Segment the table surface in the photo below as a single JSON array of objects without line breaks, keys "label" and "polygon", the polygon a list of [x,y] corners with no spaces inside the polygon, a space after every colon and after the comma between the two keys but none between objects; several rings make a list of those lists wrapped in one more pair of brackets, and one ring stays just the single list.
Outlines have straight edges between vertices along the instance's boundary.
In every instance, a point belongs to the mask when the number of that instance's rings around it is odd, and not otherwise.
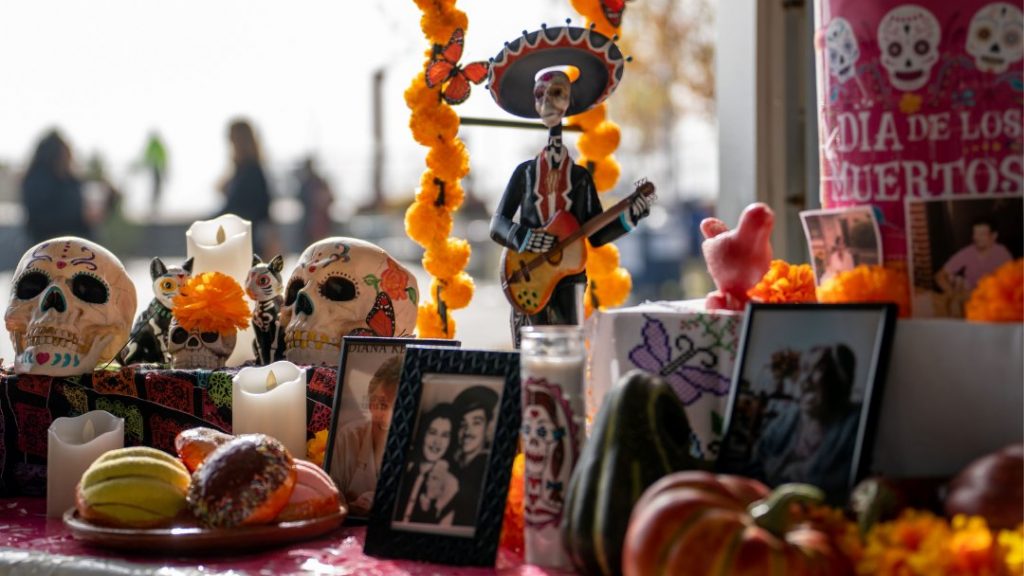
[{"label": "table surface", "polygon": [[343,527],[323,537],[269,550],[223,556],[209,555],[194,557],[141,555],[135,556],[90,546],[75,540],[61,520],[45,516],[45,498],[0,499],[0,571],[55,574],[140,574],[156,572],[169,576],[201,573],[205,576],[220,574],[301,574],[391,576],[474,576],[479,575],[524,576],[563,575],[567,573],[522,564],[522,558],[511,550],[501,549],[495,568],[466,568],[410,561],[380,559],[367,556],[362,550],[366,527]]}]

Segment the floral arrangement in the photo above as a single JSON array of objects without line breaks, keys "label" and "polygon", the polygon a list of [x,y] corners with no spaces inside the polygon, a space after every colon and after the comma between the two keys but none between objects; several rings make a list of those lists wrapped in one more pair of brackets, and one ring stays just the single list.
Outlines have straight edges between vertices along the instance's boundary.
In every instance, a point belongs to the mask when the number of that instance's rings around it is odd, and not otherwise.
[{"label": "floral arrangement", "polygon": [[206,332],[217,332],[223,335],[248,327],[251,319],[251,312],[244,299],[242,287],[231,277],[219,272],[206,272],[191,277],[180,293],[173,300],[173,314],[182,327],[190,331],[197,329]]},{"label": "floral arrangement", "polygon": [[865,536],[860,550],[852,550],[858,574],[871,574],[901,576],[920,576],[938,574],[987,575],[1024,574],[1024,524],[1015,530],[991,531],[982,517],[955,516],[951,522],[928,512],[907,509],[898,519],[874,525]]},{"label": "floral arrangement", "polygon": [[769,269],[759,283],[748,291],[748,295],[753,301],[769,303],[784,303],[817,302],[813,269],[807,264],[792,265],[782,260],[771,260]]},{"label": "floral arrangement", "polygon": [[1024,258],[1002,264],[996,271],[981,279],[965,306],[966,320],[982,322],[1024,322]]},{"label": "floral arrangement", "polygon": [[324,460],[329,431],[326,428],[315,433],[314,437],[307,441],[306,452],[306,459],[317,465],[322,465]]},{"label": "floral arrangement", "polygon": [[[596,188],[600,193],[613,189],[620,177],[621,167],[612,155],[620,144],[621,132],[618,125],[607,119],[607,103],[602,104],[569,119],[567,124],[582,128],[582,134],[576,143],[580,155],[578,163],[590,170]],[[585,298],[585,315],[590,316],[594,309],[618,306],[625,302],[632,288],[631,276],[627,270],[619,266],[620,255],[616,246],[609,244],[596,248],[587,243],[587,273],[588,281]],[[602,10],[600,0],[571,0],[572,7],[586,18],[588,25],[593,25],[595,30],[609,37],[614,37],[617,29],[609,23]]]},{"label": "floral arrangement", "polygon": [[442,85],[427,86],[425,71],[432,61],[437,50],[445,46],[457,29],[466,29],[468,22],[467,14],[455,8],[455,0],[414,0],[423,13],[420,23],[424,34],[432,46],[426,53],[427,61],[422,72],[416,75],[405,92],[405,100],[412,112],[409,125],[415,141],[429,148],[425,161],[427,168],[421,177],[419,189],[414,202],[407,210],[405,217],[406,231],[410,238],[425,249],[422,263],[433,278],[429,298],[420,303],[417,321],[417,333],[423,338],[455,338],[455,323],[448,312],[468,306],[475,288],[472,279],[465,271],[470,257],[470,244],[464,239],[450,237],[454,213],[463,202],[464,194],[459,181],[469,172],[469,157],[465,146],[458,136],[460,121],[457,114],[441,95]]},{"label": "floral arrangement", "polygon": [[841,272],[821,285],[817,290],[817,298],[820,303],[875,302],[893,302],[898,304],[900,317],[910,317],[909,287],[905,273],[883,266],[860,265],[851,270]]}]

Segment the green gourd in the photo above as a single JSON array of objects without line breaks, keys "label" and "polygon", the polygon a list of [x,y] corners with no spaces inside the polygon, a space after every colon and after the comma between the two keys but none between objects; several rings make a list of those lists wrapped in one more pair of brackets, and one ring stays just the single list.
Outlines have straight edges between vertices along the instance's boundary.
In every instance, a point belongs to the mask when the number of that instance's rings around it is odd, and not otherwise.
[{"label": "green gourd", "polygon": [[606,395],[570,480],[562,525],[563,540],[574,566],[583,575],[621,575],[622,548],[632,508],[647,487],[670,472],[699,468],[698,463],[689,453],[691,430],[682,403],[663,378],[639,371],[632,371],[624,376]]}]

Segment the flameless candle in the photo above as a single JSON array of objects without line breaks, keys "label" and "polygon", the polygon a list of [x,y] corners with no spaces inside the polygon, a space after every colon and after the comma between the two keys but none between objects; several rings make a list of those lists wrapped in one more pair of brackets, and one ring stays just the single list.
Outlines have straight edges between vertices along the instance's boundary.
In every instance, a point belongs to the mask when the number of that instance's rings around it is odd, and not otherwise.
[{"label": "flameless candle", "polygon": [[304,458],[306,453],[306,376],[304,370],[287,361],[278,361],[267,366],[244,368],[237,373],[233,381],[232,412],[232,430],[234,434],[261,433],[277,438],[297,458]]},{"label": "flameless candle", "polygon": [[526,461],[524,475],[525,490],[524,531],[526,563],[550,567],[569,568],[571,564],[564,550],[560,528],[563,511],[563,499],[568,489],[569,479],[584,439],[584,340],[581,327],[576,326],[538,326],[521,328],[521,382],[523,414],[521,439]]},{"label": "flameless candle", "polygon": [[76,487],[86,469],[99,457],[108,451],[124,447],[124,420],[106,411],[96,410],[76,417],[61,417],[54,420],[48,430],[47,487],[47,516],[58,517],[74,505]]},{"label": "flameless candle", "polygon": [[[193,274],[216,271],[230,276],[244,289],[253,256],[251,231],[252,227],[251,223],[233,214],[226,214],[211,220],[194,222],[186,233],[187,256],[193,259]],[[238,332],[235,348],[227,361],[226,366],[237,366],[255,357],[252,345],[254,338],[252,327]]]}]

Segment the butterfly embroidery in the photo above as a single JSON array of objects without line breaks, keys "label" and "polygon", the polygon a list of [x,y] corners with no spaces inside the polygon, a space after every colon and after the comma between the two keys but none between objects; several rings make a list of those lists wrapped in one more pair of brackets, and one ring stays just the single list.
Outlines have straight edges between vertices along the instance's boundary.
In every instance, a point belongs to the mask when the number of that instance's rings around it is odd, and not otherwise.
[{"label": "butterfly embroidery", "polygon": [[625,5],[625,0],[600,0],[601,7],[604,14],[609,23],[615,28],[619,28],[621,26]]},{"label": "butterfly embroidery", "polygon": [[374,336],[381,337],[394,337],[396,325],[395,314],[391,299],[386,292],[381,291],[377,294],[375,302],[366,318],[366,324],[369,328],[360,328],[351,332],[352,335]]},{"label": "butterfly embroidery", "polygon": [[[685,405],[690,405],[697,401],[706,393],[722,397],[730,391],[730,380],[722,376],[715,368],[717,364],[717,356],[705,348],[697,348],[692,340],[684,333],[677,337],[673,345],[663,324],[658,320],[645,316],[646,323],[642,330],[643,343],[629,351],[628,357],[636,367],[665,378]],[[692,366],[689,362],[697,358],[701,359]],[[682,353],[673,358],[676,349]]]},{"label": "butterfly embroidery", "polygon": [[426,85],[431,88],[447,83],[442,92],[442,97],[448,104],[455,105],[462,103],[470,96],[471,83],[480,84],[487,76],[489,68],[489,63],[484,61],[473,62],[463,67],[458,64],[463,52],[464,38],[464,31],[460,28],[456,28],[446,46],[435,45],[432,59],[426,70]]}]

